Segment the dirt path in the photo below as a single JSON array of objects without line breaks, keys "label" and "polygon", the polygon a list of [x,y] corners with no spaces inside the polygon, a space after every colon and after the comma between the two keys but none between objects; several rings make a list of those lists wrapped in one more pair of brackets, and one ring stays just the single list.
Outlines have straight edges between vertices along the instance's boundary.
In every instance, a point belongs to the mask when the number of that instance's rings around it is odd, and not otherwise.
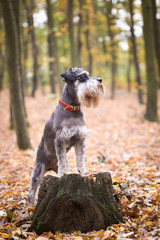
[{"label": "dirt path", "polygon": [[[115,100],[110,100],[107,96],[103,98],[98,108],[94,109],[89,109],[83,108],[87,126],[91,132],[87,138],[87,145],[86,166],[89,171],[94,172],[110,171],[118,195],[121,196],[122,210],[126,222],[125,224],[115,225],[105,231],[94,232],[86,234],[81,234],[76,232],[70,235],[60,233],[54,236],[51,233],[42,235],[50,239],[98,239],[116,239],[118,236],[124,239],[130,238],[145,239],[158,239],[160,236],[160,230],[157,228],[160,223],[160,133],[160,124],[147,122],[143,117],[146,106],[140,106],[137,102],[137,98],[133,93],[129,95],[123,90],[119,90]],[[30,125],[29,131],[33,150],[21,151],[17,148],[15,135],[14,131],[8,129],[9,123],[9,97],[7,89],[0,93],[0,189],[1,193],[0,206],[0,237],[7,238],[9,233],[16,239],[21,238],[34,239],[37,237],[35,233],[27,233],[25,229],[29,226],[29,216],[30,212],[26,211],[27,203],[27,197],[29,186],[30,177],[33,167],[37,147],[42,134],[45,123],[56,104],[58,100],[53,100],[50,95],[42,96],[39,92],[35,99],[27,97],[26,102],[28,118]],[[71,150],[68,156],[71,166],[71,171],[76,173],[74,152]],[[6,216],[6,209],[10,213],[14,213],[11,224],[7,221],[12,219]],[[122,190],[118,185],[122,185]]]}]

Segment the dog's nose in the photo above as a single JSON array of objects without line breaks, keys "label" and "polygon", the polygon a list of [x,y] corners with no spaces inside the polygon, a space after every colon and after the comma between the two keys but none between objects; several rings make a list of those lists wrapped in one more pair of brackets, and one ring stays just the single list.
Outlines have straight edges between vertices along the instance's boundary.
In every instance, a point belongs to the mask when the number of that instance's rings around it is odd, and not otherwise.
[{"label": "dog's nose", "polygon": [[98,77],[97,80],[98,81],[101,83],[102,83],[102,78]]}]

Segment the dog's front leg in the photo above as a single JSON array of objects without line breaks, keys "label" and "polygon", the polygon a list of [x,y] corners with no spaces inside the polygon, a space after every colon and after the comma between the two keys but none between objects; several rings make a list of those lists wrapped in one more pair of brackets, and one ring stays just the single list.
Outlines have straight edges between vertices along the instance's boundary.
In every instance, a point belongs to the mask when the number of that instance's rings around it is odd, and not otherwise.
[{"label": "dog's front leg", "polygon": [[68,168],[67,164],[68,162],[66,156],[66,145],[64,141],[62,140],[60,140],[56,139],[55,142],[55,146],[56,154],[58,161],[58,177],[64,176],[63,175],[68,173]]},{"label": "dog's front leg", "polygon": [[76,160],[76,165],[79,173],[87,173],[87,171],[85,167],[85,144],[84,140],[79,141],[75,146]]}]

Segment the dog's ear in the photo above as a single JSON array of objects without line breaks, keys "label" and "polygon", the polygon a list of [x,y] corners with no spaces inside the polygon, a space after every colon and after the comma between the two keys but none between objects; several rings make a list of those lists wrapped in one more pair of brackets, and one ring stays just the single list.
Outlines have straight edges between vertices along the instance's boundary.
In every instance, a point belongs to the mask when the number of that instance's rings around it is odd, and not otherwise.
[{"label": "dog's ear", "polygon": [[63,73],[59,75],[62,77],[63,81],[67,83],[68,85],[68,78],[67,80],[66,72]]},{"label": "dog's ear", "polygon": [[65,72],[64,72],[60,74],[60,77],[65,78]]},{"label": "dog's ear", "polygon": [[66,72],[61,73],[60,75],[62,78],[64,82],[68,83],[68,80],[66,76]]},{"label": "dog's ear", "polygon": [[62,80],[68,84],[72,82],[73,82],[74,78],[72,73],[72,69],[70,69],[72,68],[68,69],[64,72],[61,74],[59,75],[64,79]]}]

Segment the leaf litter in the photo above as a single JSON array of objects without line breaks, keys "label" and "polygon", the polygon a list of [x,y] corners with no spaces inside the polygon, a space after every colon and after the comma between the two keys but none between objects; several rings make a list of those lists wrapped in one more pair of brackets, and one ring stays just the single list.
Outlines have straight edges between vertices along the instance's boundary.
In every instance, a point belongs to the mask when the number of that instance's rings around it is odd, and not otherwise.
[{"label": "leaf litter", "polygon": [[[90,177],[99,172],[110,172],[112,177],[114,187],[116,191],[115,196],[120,201],[121,207],[121,211],[124,217],[125,223],[110,226],[105,230],[95,231],[84,234],[76,231],[71,234],[61,233],[59,232],[54,235],[50,232],[37,237],[36,233],[28,231],[31,222],[31,218],[34,208],[28,208],[27,196],[29,188],[30,177],[33,169],[36,152],[46,122],[56,105],[58,100],[52,100],[49,94],[43,95],[38,91],[35,98],[26,97],[26,105],[30,127],[29,132],[33,149],[29,149],[25,151],[19,150],[16,144],[15,132],[9,129],[9,95],[8,90],[4,89],[0,94],[0,114],[1,118],[0,131],[0,192],[1,196],[0,201],[0,239],[35,239],[39,240],[52,239],[111,239],[160,239],[160,124],[149,122],[144,119],[145,105],[139,105],[135,93],[128,94],[123,90],[118,90],[114,101],[105,96],[102,100],[97,109],[83,109],[87,126],[90,132],[86,142],[86,166],[89,172]],[[71,167],[71,172],[77,172],[75,161],[74,151],[72,149],[68,154]],[[55,174],[51,172],[48,174]]]}]

